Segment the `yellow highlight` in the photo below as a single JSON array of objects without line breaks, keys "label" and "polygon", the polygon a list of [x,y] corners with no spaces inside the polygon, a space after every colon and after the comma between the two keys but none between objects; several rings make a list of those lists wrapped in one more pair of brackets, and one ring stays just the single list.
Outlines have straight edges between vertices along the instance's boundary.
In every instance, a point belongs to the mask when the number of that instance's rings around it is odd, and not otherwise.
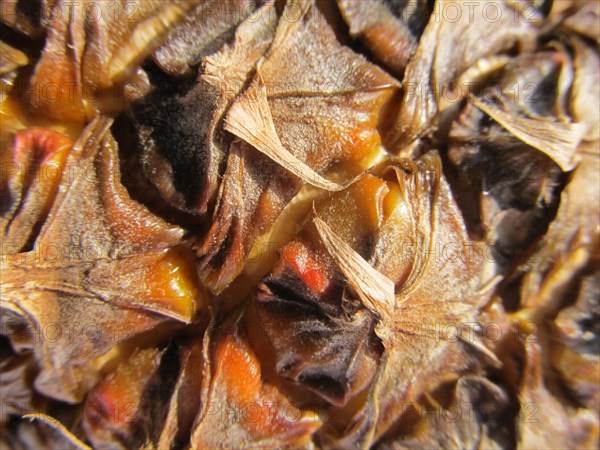
[{"label": "yellow highlight", "polygon": [[[175,247],[168,250],[147,270],[148,286],[147,296],[154,301],[158,301],[169,309],[188,321],[192,319],[197,307],[205,307],[206,303],[204,295],[199,296],[199,288],[196,275],[193,271],[194,263],[193,257],[184,247]],[[201,305],[196,305],[196,297],[203,300]]]}]

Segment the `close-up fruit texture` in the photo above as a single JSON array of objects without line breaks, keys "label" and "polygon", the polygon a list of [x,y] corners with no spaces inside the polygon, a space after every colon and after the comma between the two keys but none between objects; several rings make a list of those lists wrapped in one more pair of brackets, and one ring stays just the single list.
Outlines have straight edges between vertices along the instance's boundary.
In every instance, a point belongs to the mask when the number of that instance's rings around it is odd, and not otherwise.
[{"label": "close-up fruit texture", "polygon": [[0,449],[435,449],[558,449],[599,447],[600,353],[600,0],[1,0],[0,5],[0,139],[1,241],[0,281]]}]

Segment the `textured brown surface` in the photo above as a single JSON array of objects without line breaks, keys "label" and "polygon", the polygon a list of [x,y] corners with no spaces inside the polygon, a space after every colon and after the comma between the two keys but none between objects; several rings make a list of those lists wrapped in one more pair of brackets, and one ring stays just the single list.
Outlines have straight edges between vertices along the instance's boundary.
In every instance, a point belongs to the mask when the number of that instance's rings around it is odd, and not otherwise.
[{"label": "textured brown surface", "polygon": [[598,2],[566,0],[474,2],[379,0],[78,1],[2,2],[0,20],[0,185],[1,203],[0,320],[0,448],[195,449],[232,448],[598,448],[600,406],[600,187]]}]

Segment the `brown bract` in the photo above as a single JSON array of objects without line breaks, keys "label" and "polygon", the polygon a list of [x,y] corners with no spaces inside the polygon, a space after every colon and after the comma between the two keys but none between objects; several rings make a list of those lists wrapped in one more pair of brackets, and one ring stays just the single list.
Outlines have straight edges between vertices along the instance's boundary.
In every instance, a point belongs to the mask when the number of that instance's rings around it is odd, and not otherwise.
[{"label": "brown bract", "polygon": [[29,2],[25,0],[19,0],[14,2],[10,2],[3,3],[3,9],[0,18],[0,22],[29,37],[39,37],[43,32],[40,26],[40,10],[38,2]]},{"label": "brown bract", "polygon": [[407,412],[394,436],[383,440],[381,447],[386,449],[399,448],[414,449],[443,447],[500,449],[514,446],[514,440],[509,423],[512,411],[511,400],[506,389],[491,382],[486,378],[474,376],[465,376],[449,386],[444,386],[441,391],[425,395],[417,402],[411,402]]},{"label": "brown bract", "polygon": [[202,405],[195,423],[191,438],[191,445],[195,448],[239,448],[251,446],[266,448],[295,447],[308,442],[312,433],[322,425],[317,415],[309,411],[302,411],[290,403],[288,399],[279,392],[276,386],[265,383],[261,376],[261,368],[257,356],[246,338],[244,328],[240,325],[241,312],[233,314],[217,327],[215,323],[209,326],[204,338],[204,378],[202,392]]},{"label": "brown bract", "polygon": [[394,75],[400,78],[403,74],[407,64],[417,48],[419,38],[429,18],[430,10],[427,1],[421,0],[414,2],[396,2],[388,0],[365,1],[357,0],[337,0],[341,12],[350,29],[351,36],[360,38],[373,53],[376,59]]},{"label": "brown bract", "polygon": [[[302,232],[280,250],[280,258],[272,271],[263,279],[256,292],[256,305],[261,327],[275,349],[275,369],[283,376],[300,384],[335,405],[344,407],[366,389],[376,373],[382,348],[373,333],[375,318],[366,308],[359,308],[360,303],[345,292],[346,281],[336,262],[322,242],[316,228],[309,223]],[[324,224],[355,253],[367,259],[372,251],[372,234],[376,233],[382,218],[384,200],[389,190],[381,179],[366,175],[347,189],[317,202],[314,207]]]},{"label": "brown bract", "polygon": [[[539,346],[534,343],[526,343],[525,365],[519,398],[522,410],[523,424],[519,427],[518,440],[518,445],[523,448],[593,447],[597,442],[599,435],[598,419],[592,411],[569,406],[562,403],[546,388],[543,372],[543,362]],[[548,425],[558,432],[555,436],[545,430]],[[542,411],[545,419],[541,419]]]},{"label": "brown bract", "polygon": [[177,367],[176,361],[177,355],[171,348],[162,350],[152,348],[136,351],[90,391],[83,407],[83,416],[82,427],[86,436],[95,448],[138,448],[144,445],[150,447],[162,427],[170,394],[173,388]]},{"label": "brown bract", "polygon": [[0,415],[0,424],[4,425],[10,418],[11,414],[19,415],[34,410],[34,406],[38,403],[31,385],[31,375],[35,369],[35,362],[31,355],[26,354],[22,355],[12,351],[8,342],[2,342],[0,353],[1,360],[0,365],[0,387],[3,392],[2,400],[4,404],[4,409]]},{"label": "brown bract", "polygon": [[76,450],[92,450],[89,446],[83,442],[55,418],[42,413],[33,413],[24,415],[19,424],[18,431],[15,436],[8,440],[8,444],[14,447],[20,447],[42,449],[46,449],[50,450],[59,446]]},{"label": "brown bract", "polygon": [[0,41],[0,75],[3,75],[12,71],[29,63],[26,55],[22,52],[9,45],[2,41]]},{"label": "brown bract", "polygon": [[449,136],[449,159],[458,169],[458,178],[455,190],[461,199],[461,206],[471,225],[480,223],[487,228],[487,240],[499,248],[495,258],[501,265],[513,264],[544,231],[558,204],[558,192],[565,172],[573,170],[581,159],[580,148],[588,127],[585,123],[577,123],[568,114],[574,104],[569,90],[574,80],[569,55],[564,51],[546,51],[518,56],[496,71],[497,82],[485,88],[465,106],[459,117],[452,125]]},{"label": "brown bract", "polygon": [[193,341],[184,339],[162,348],[149,348],[136,351],[109,373],[90,391],[83,406],[83,420],[81,429],[86,437],[97,448],[134,448],[161,449],[181,448],[188,442],[194,420],[201,406],[201,385],[203,378],[203,344],[200,338]]},{"label": "brown bract", "polygon": [[223,46],[218,52],[202,59],[203,66],[197,84],[184,96],[173,99],[171,95],[151,99],[133,112],[139,129],[142,147],[142,159],[146,175],[158,188],[163,198],[178,208],[198,214],[205,214],[210,211],[218,194],[223,173],[232,139],[223,129],[223,119],[234,99],[245,87],[249,73],[271,43],[278,17],[272,2],[257,11],[257,20],[246,20],[237,28],[232,42]]},{"label": "brown bract", "polygon": [[[3,234],[16,233],[13,243],[30,243],[31,247],[13,244],[12,250],[2,254],[2,311],[13,313],[7,321],[15,337],[19,326],[26,326],[25,342],[13,341],[16,348],[33,350],[42,370],[36,381],[36,388],[50,396],[76,402],[94,379],[91,362],[119,343],[150,329],[170,318],[185,322],[191,322],[199,293],[194,274],[189,271],[186,250],[173,247],[180,242],[182,230],[152,215],[141,205],[132,200],[119,180],[116,144],[109,131],[110,120],[101,118],[93,121],[63,159],[62,176],[50,181],[40,178],[39,183],[56,181],[55,191],[30,189],[25,200],[15,197],[17,208],[9,208],[8,216],[13,220],[3,220]],[[16,138],[13,155],[35,162],[36,151],[54,150],[51,144],[59,142],[62,150],[68,142],[52,133],[29,129],[23,136],[44,136],[50,141]],[[8,183],[14,187],[21,184],[13,179]],[[73,210],[86,213],[74,216]],[[33,226],[41,226],[39,233]]]},{"label": "brown bract", "polygon": [[[364,406],[356,415],[340,442],[349,445],[369,446],[387,431],[401,413],[406,404],[426,389],[431,390],[435,381],[454,376],[472,369],[479,358],[495,365],[494,358],[477,337],[477,319],[479,308],[487,298],[478,291],[485,281],[481,279],[481,255],[468,241],[463,222],[446,183],[441,174],[439,158],[429,155],[417,163],[406,161],[390,168],[388,173],[392,176],[388,217],[382,222],[371,261],[374,267],[396,283],[395,303],[364,304],[379,318],[375,331],[385,349],[379,369]],[[444,280],[459,279],[450,290]]]},{"label": "brown bract", "polygon": [[391,134],[392,149],[398,151],[416,139],[430,133],[436,128],[440,102],[446,97],[454,98],[453,89],[458,76],[481,58],[506,51],[517,45],[525,45],[534,35],[533,26],[524,20],[503,1],[495,3],[498,13],[498,20],[492,21],[484,19],[484,4],[470,4],[466,1],[453,2],[452,7],[455,12],[455,20],[444,20],[444,14],[449,14],[446,2],[438,1],[435,6],[428,23],[424,30],[415,53],[408,64],[403,80],[404,96],[401,103],[399,114]]},{"label": "brown bract", "polygon": [[[305,183],[329,190],[339,190],[345,186],[360,172],[371,165],[379,150],[380,139],[377,128],[380,111],[399,85],[394,79],[349,49],[339,44],[333,31],[312,1],[291,3],[283,13],[268,51],[258,63],[252,83],[230,108],[224,124],[226,129],[244,141],[233,141],[218,197],[212,226],[207,237],[197,251],[202,258],[201,271],[204,280],[214,292],[221,292],[241,272],[244,261],[257,238],[270,229],[278,215]],[[342,180],[327,178],[328,173],[347,175]],[[302,13],[297,20],[290,20],[293,11]],[[286,64],[290,60],[299,61],[295,65]]]},{"label": "brown bract", "polygon": [[[342,330],[363,328],[364,314],[347,299],[359,299],[375,319],[374,333],[381,341],[384,351],[365,400],[346,429],[340,431],[340,439],[329,443],[335,445],[368,447],[387,431],[402,413],[404,405],[435,384],[435,380],[444,379],[471,369],[479,358],[495,365],[497,361],[477,338],[476,316],[486,297],[478,291],[485,280],[480,279],[481,254],[468,241],[462,220],[442,175],[438,156],[428,156],[418,163],[402,160],[384,170],[384,179],[365,177],[345,191],[315,205],[318,216],[314,218],[317,234],[308,235],[323,242],[324,247],[310,245],[308,254],[293,252],[291,261],[284,249],[284,264],[265,280],[258,293],[259,313],[267,320],[265,329],[278,351],[280,373],[303,382],[329,398],[335,387],[344,394],[342,405],[346,402],[345,394],[355,383],[354,364],[368,364],[369,350],[364,354],[365,338],[350,341],[351,348],[356,347],[352,364],[342,362],[345,352],[333,352],[337,338],[328,342],[318,353],[330,355],[329,359],[317,360],[307,349],[287,350],[284,346],[289,340],[269,331],[271,317],[278,316],[280,320],[291,321],[291,310],[303,311],[299,324],[292,322],[287,326],[300,336],[319,332],[319,323],[331,323],[342,329],[336,335],[343,336]],[[327,320],[322,314],[332,315],[335,303],[348,313]],[[365,201],[372,209],[370,215],[358,204],[352,205],[353,199],[357,202]],[[363,227],[358,226],[358,217],[371,218]],[[461,279],[451,286],[441,280]],[[322,255],[323,250],[334,257],[329,259]],[[353,219],[352,208],[357,208],[357,218]],[[348,371],[332,371],[337,366]],[[470,336],[462,335],[470,329]]]},{"label": "brown bract", "polygon": [[133,78],[139,65],[164,39],[170,26],[182,20],[187,10],[194,6],[194,1],[167,3],[156,1],[134,1],[124,0],[112,3],[91,1],[71,2],[60,0],[44,0],[41,5],[42,25],[46,29],[47,36],[44,50],[29,84],[27,100],[32,110],[53,118],[80,122],[93,117],[100,112],[110,112],[121,109],[125,94],[118,88]]},{"label": "brown bract", "polygon": [[195,3],[195,7],[187,11],[184,21],[170,28],[164,42],[153,54],[153,58],[162,70],[169,74],[179,76],[193,73],[194,68],[199,65],[203,58],[216,52],[231,39],[241,22],[250,16],[253,22],[260,21],[263,14],[276,14],[273,8],[256,9],[262,2],[254,0],[206,0],[190,2]]}]

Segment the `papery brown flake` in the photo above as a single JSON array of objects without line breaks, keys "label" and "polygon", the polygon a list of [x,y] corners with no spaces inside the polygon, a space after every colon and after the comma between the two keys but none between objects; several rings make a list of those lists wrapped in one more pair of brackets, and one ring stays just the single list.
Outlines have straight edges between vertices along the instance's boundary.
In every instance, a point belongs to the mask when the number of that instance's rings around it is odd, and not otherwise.
[{"label": "papery brown flake", "polygon": [[230,109],[224,123],[224,129],[244,140],[305,182],[328,191],[340,191],[355,180],[340,184],[330,181],[323,177],[283,147],[277,135],[266,96],[266,89],[259,72],[256,80],[245,93],[243,97],[234,104]]},{"label": "papery brown flake", "polygon": [[375,314],[384,314],[389,316],[393,314],[395,302],[394,283],[375,269],[331,230],[328,225],[317,216],[313,219],[320,236],[328,251],[334,258],[342,271],[365,305]]},{"label": "papery brown flake", "polygon": [[579,123],[560,123],[535,120],[513,116],[504,112],[492,104],[473,98],[473,104],[491,117],[514,135],[529,145],[543,152],[559,165],[563,171],[570,171],[576,166],[575,153],[577,148],[583,137],[584,129]]}]

